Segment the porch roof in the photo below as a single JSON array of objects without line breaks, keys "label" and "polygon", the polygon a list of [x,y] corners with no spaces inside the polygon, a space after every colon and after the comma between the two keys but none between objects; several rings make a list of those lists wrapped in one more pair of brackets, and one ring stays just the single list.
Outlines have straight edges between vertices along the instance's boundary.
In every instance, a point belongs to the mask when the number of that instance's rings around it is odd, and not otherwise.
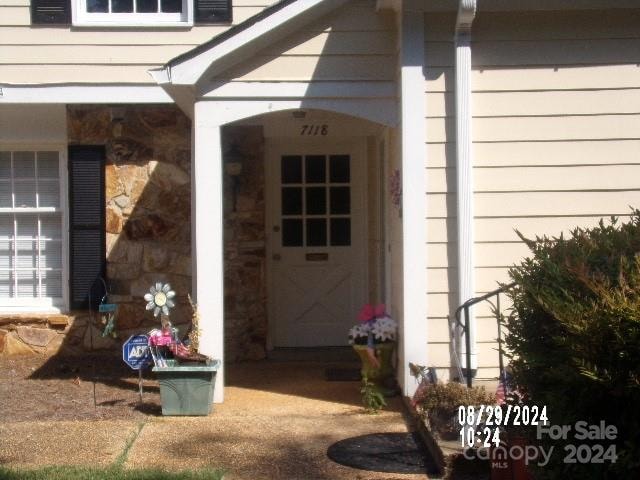
[{"label": "porch roof", "polygon": [[257,14],[189,51],[174,58],[162,67],[148,71],[159,85],[166,86],[194,86],[205,77],[210,77],[250,57],[259,49],[297,30],[317,18],[345,4],[349,0],[281,0]]}]

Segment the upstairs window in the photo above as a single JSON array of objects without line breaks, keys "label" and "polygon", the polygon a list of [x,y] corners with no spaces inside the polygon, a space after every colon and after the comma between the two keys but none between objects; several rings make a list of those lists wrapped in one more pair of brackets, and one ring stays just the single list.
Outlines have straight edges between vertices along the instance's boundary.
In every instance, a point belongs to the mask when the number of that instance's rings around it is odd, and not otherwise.
[{"label": "upstairs window", "polygon": [[66,26],[72,24],[76,26],[120,26],[124,27],[151,26],[175,26],[182,27],[194,24],[229,24],[232,19],[232,0],[31,0],[31,15],[33,24],[44,24]]},{"label": "upstairs window", "polygon": [[102,24],[139,25],[150,24],[154,25],[173,24],[182,24],[192,22],[190,2],[186,0],[77,0],[77,6],[74,24]]}]

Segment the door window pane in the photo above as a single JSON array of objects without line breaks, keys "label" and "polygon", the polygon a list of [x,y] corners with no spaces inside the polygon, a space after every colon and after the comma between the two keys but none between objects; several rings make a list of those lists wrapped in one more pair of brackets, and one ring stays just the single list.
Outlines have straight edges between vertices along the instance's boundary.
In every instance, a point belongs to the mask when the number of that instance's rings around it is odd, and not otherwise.
[{"label": "door window pane", "polygon": [[309,155],[305,157],[305,179],[306,183],[324,183],[326,180],[326,157],[322,155]]},{"label": "door window pane", "polygon": [[326,219],[307,219],[306,223],[307,225],[307,246],[327,246],[327,228]]},{"label": "door window pane", "polygon": [[331,155],[330,158],[330,183],[350,183],[350,155]]},{"label": "door window pane", "polygon": [[303,245],[303,227],[301,219],[282,219],[282,246],[298,247]]},{"label": "door window pane", "polygon": [[308,187],[306,190],[306,213],[310,215],[322,215],[326,213],[326,187]]},{"label": "door window pane", "polygon": [[283,184],[294,183],[302,183],[302,156],[283,156],[281,160],[281,181]]},{"label": "door window pane", "polygon": [[282,215],[298,215],[302,214],[302,188],[298,187],[286,187],[282,189]]},{"label": "door window pane", "polygon": [[350,187],[330,187],[330,214],[350,214]]},{"label": "door window pane", "polygon": [[331,246],[351,246],[351,222],[349,218],[332,218],[330,222],[331,230]]}]

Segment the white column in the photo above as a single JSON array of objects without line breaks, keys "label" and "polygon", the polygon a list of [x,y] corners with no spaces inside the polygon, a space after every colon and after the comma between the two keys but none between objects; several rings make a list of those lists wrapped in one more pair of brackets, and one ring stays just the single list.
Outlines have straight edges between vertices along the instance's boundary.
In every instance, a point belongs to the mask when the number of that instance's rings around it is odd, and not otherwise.
[{"label": "white column", "polygon": [[[474,277],[474,200],[472,144],[471,83],[471,27],[475,14],[475,0],[461,0],[458,14],[455,41],[455,90],[456,112],[456,166],[457,188],[458,278],[458,306],[475,296]],[[471,356],[471,366],[466,365],[466,349],[465,338],[461,339],[459,350],[463,367],[477,368],[476,337],[476,325],[472,307],[469,311],[469,332]]]},{"label": "white column", "polygon": [[401,59],[400,85],[401,89],[401,124],[402,180],[403,198],[402,202],[403,218],[402,222],[403,234],[403,321],[401,330],[399,360],[399,379],[405,395],[412,395],[416,387],[416,382],[410,374],[408,367],[409,362],[427,366],[428,362],[427,342],[427,249],[426,144],[426,120],[424,64],[425,60],[424,15],[421,11],[412,11],[406,10],[402,12]]},{"label": "white column", "polygon": [[214,402],[221,403],[224,397],[224,305],[223,222],[223,190],[221,128],[216,121],[215,111],[211,105],[206,102],[196,102],[193,125],[193,149],[194,161],[192,171],[192,235],[193,291],[199,309],[201,334],[200,339],[200,352],[220,360],[222,364],[217,374],[214,397]]}]

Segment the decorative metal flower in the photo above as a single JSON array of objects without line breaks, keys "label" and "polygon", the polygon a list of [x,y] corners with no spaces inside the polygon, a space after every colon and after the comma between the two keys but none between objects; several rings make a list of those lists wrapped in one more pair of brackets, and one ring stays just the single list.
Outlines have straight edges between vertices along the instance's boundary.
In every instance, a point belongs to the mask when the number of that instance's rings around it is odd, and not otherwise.
[{"label": "decorative metal flower", "polygon": [[153,310],[154,317],[158,316],[160,312],[165,315],[169,315],[169,309],[176,305],[172,299],[176,296],[169,283],[163,284],[158,281],[155,285],[151,286],[149,293],[145,294],[144,299],[148,302],[146,306],[146,310]]}]

